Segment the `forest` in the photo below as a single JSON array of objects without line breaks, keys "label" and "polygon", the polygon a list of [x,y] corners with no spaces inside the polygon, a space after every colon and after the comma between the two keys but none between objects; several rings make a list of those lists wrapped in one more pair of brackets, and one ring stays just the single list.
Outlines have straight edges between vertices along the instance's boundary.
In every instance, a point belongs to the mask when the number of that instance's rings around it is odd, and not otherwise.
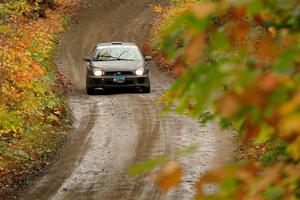
[{"label": "forest", "polygon": [[[205,0],[171,0],[166,4],[152,4],[148,6],[159,16],[150,31],[145,47],[162,71],[166,71],[177,78],[174,82],[156,101],[165,113],[175,113],[198,120],[202,127],[216,120],[223,130],[233,130],[237,149],[234,153],[232,161],[198,176],[194,186],[194,199],[279,200],[295,200],[300,198],[300,44],[300,0],[294,0]],[[87,1],[73,0],[0,0],[0,197],[8,194],[34,170],[41,172],[46,166],[64,143],[72,126],[72,116],[68,101],[72,84],[57,68],[53,58],[62,35],[72,23],[73,18],[81,8],[88,5]],[[179,187],[185,168],[179,163],[186,155],[196,151],[191,147],[178,152],[179,157],[165,156],[154,157],[135,164],[129,170],[129,174],[140,174],[154,169],[153,180],[165,195],[175,187]],[[218,188],[213,192],[207,192],[206,188],[212,185]]]}]

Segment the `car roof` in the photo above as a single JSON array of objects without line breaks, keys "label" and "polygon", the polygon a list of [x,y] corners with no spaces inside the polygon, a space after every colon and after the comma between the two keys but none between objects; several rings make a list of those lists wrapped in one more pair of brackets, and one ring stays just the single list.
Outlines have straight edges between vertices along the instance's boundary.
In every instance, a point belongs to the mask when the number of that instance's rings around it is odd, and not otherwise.
[{"label": "car roof", "polygon": [[98,42],[97,47],[106,46],[123,45],[126,46],[137,46],[137,45],[133,43],[121,42],[111,42],[109,43],[99,43]]}]

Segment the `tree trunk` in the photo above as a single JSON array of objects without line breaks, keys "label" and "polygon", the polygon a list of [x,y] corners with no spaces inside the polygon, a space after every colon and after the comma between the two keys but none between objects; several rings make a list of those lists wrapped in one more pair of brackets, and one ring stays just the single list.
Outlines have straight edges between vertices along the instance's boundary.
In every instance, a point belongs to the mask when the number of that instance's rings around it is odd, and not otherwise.
[{"label": "tree trunk", "polygon": [[[55,0],[41,0],[43,1],[38,1],[38,8],[33,11],[33,13],[39,17],[43,17],[44,18],[46,17],[46,13],[45,12],[47,8],[49,8],[53,10],[53,8],[54,10],[56,5],[54,1]],[[28,4],[29,4],[34,6],[37,1],[38,0],[27,0]]]}]

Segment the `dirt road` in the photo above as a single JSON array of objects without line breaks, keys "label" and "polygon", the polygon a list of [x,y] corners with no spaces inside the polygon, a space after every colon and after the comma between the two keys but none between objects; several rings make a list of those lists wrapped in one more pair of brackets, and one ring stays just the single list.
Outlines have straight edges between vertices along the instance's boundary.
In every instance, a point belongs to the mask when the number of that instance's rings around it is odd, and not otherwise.
[{"label": "dirt road", "polygon": [[[147,37],[150,27],[154,20],[155,16],[148,4],[165,4],[166,0],[89,0],[89,6],[82,10],[77,21],[63,37],[56,55],[56,62],[60,71],[70,78],[74,84],[73,92],[70,98],[70,104],[75,120],[73,131],[69,142],[64,149],[60,158],[47,173],[30,188],[20,195],[20,199],[30,200],[37,199],[45,200],[50,199],[57,200],[64,199],[68,200],[79,199],[122,200],[190,199],[193,195],[193,183],[199,175],[208,169],[230,159],[234,145],[230,142],[231,134],[221,133],[215,124],[210,124],[206,127],[200,127],[196,121],[189,118],[172,114],[168,116],[160,116],[159,108],[155,103],[156,98],[171,84],[172,79],[158,69],[153,62],[151,66],[151,72],[152,90],[151,94],[145,94],[129,92],[122,92],[103,95],[87,96],[85,92],[85,64],[82,60],[83,56],[90,55],[95,44],[99,42],[118,41],[134,42],[141,46]],[[192,144],[198,145],[199,149],[195,154],[185,157],[180,161],[186,168],[186,172],[183,178],[183,186],[165,195],[161,195],[148,176],[129,177],[126,173],[128,167],[137,162],[162,153],[169,153],[178,148]]]}]

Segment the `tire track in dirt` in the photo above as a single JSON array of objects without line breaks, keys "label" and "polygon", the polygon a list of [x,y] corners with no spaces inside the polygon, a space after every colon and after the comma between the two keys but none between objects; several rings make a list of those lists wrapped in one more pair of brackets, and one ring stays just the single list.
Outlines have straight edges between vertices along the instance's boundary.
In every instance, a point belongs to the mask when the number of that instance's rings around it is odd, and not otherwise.
[{"label": "tire track in dirt", "polygon": [[[161,140],[161,137],[165,135],[165,133],[161,131],[161,122],[159,117],[157,117],[158,109],[156,105],[153,101],[148,99],[149,97],[145,100],[142,96],[137,96],[136,100],[138,104],[143,105],[141,112],[137,117],[137,120],[140,119],[142,120],[139,125],[138,131],[137,144],[135,148],[135,155],[132,160],[126,168],[127,170],[134,164],[138,162],[147,160],[157,153],[156,151],[160,146],[158,145]],[[150,198],[150,196],[144,197],[143,198],[143,194],[145,187],[153,187],[151,180],[142,176],[134,177],[129,177],[125,173],[124,176],[117,180],[114,187],[113,191],[119,191],[116,193],[110,193],[105,196],[104,195],[104,199],[118,199],[122,200],[129,199],[144,199]],[[152,194],[158,194],[154,196],[156,196],[158,200],[161,196],[158,191],[152,193],[151,199],[156,199]]]},{"label": "tire track in dirt", "polygon": [[[38,184],[34,187],[39,191],[36,196],[35,190],[30,191],[27,195],[22,195],[21,199],[38,199],[42,198],[41,193],[44,196],[48,196],[55,192],[61,185],[66,178],[71,174],[72,170],[76,165],[76,163],[81,162],[82,158],[72,153],[76,151],[80,154],[84,153],[88,147],[89,139],[89,134],[77,134],[81,132],[89,133],[94,126],[95,122],[95,115],[88,115],[80,117],[80,121],[77,121],[77,126],[76,123],[74,128],[73,126],[73,130],[72,140],[67,144],[69,147],[62,150],[61,155],[71,155],[62,160],[58,160],[49,171],[46,176],[47,182],[51,182],[53,184],[48,184],[46,185],[42,184]],[[63,168],[62,173],[56,173],[56,171],[51,169],[55,169],[57,165]],[[88,105],[88,110],[90,114],[92,110],[96,110],[96,105],[91,105],[93,106]]]}]

